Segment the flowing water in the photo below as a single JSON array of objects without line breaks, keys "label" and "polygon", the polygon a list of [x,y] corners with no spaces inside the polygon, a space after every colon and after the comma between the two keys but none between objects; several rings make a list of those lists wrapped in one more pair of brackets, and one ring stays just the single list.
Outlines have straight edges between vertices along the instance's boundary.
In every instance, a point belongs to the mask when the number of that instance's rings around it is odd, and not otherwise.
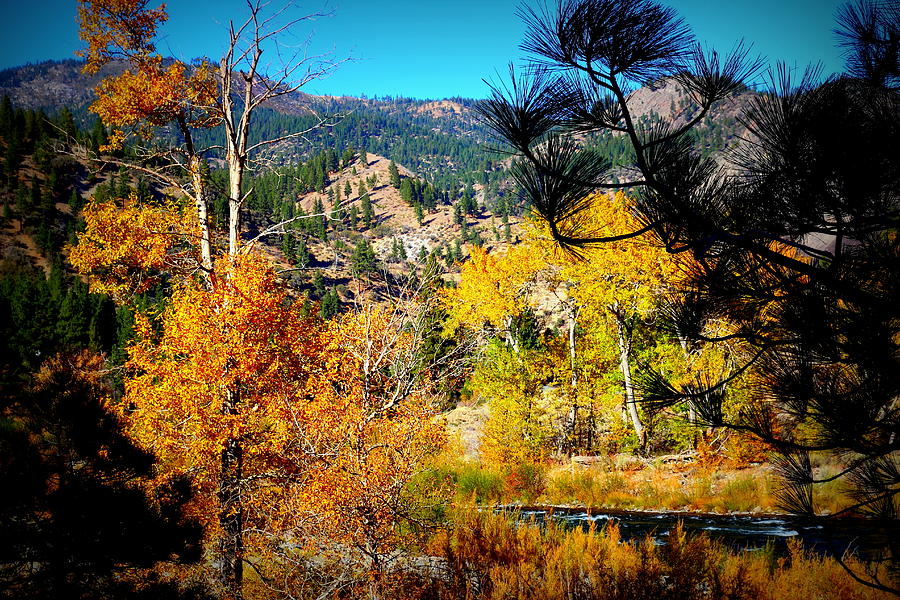
[{"label": "flowing water", "polygon": [[604,509],[588,511],[582,509],[539,507],[524,507],[516,509],[520,519],[541,524],[551,519],[566,527],[582,527],[586,529],[595,523],[598,529],[608,523],[617,523],[623,540],[642,539],[649,534],[657,544],[664,544],[669,532],[680,521],[688,534],[704,533],[736,549],[755,551],[770,549],[779,555],[787,552],[787,539],[799,539],[804,547],[827,555],[842,555],[849,550],[863,557],[873,556],[900,540],[900,528],[897,524],[857,518],[849,519],[803,518],[784,515],[710,514],[608,510]]}]

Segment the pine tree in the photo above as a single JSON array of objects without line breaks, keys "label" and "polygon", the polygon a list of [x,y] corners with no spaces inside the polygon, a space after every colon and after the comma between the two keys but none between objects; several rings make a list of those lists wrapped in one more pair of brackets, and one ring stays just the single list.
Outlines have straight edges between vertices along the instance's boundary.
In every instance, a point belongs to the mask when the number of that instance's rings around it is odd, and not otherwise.
[{"label": "pine tree", "polygon": [[367,229],[371,229],[373,225],[375,217],[373,206],[370,196],[367,192],[362,192],[361,199],[362,217]]},{"label": "pine tree", "polygon": [[320,303],[320,309],[319,314],[322,319],[326,320],[330,320],[340,312],[340,300],[335,289],[331,288],[324,294]]},{"label": "pine tree", "polygon": [[399,190],[401,183],[401,179],[400,175],[399,170],[395,162],[392,160],[389,165],[388,170],[390,181],[390,185]]},{"label": "pine tree", "polygon": [[325,240],[326,238],[326,225],[327,219],[325,215],[324,207],[321,199],[317,197],[312,210],[314,227],[313,234],[320,239]]},{"label": "pine tree", "polygon": [[[557,12],[524,11],[528,32],[523,48],[547,68],[530,70],[511,84],[496,87],[479,109],[486,124],[519,155],[514,174],[526,200],[560,246],[577,250],[650,234],[659,248],[696,258],[697,266],[672,310],[672,322],[695,343],[709,341],[704,329],[714,322],[730,321],[734,331],[726,343],[747,343],[752,357],[731,372],[674,382],[660,373],[646,373],[643,400],[660,408],[693,402],[703,425],[750,431],[783,455],[776,463],[787,484],[778,498],[783,507],[797,513],[814,514],[814,485],[840,479],[849,482],[850,509],[895,519],[900,488],[896,455],[900,445],[896,405],[899,386],[897,298],[900,291],[897,236],[898,92],[897,11],[873,0],[848,3],[839,14],[839,30],[848,58],[847,75],[819,82],[814,70],[794,79],[786,68],[772,74],[769,93],[758,95],[742,118],[748,130],[745,143],[725,166],[704,153],[692,135],[717,103],[742,90],[761,65],[742,44],[726,57],[703,50],[677,12],[652,1],[576,0],[557,3]],[[633,115],[628,95],[639,86],[663,79],[682,87],[694,113],[690,122],[644,127]],[[583,216],[592,212],[594,192],[634,186],[636,192],[629,210],[640,226],[614,237],[583,228]],[[612,182],[612,165],[584,146],[587,134],[608,134],[628,141],[632,179]],[[727,383],[752,368],[762,402],[732,419],[726,414]],[[832,452],[848,465],[832,479],[813,472],[809,451]],[[546,76],[564,68],[566,77]]]},{"label": "pine tree", "polygon": [[374,250],[370,242],[365,238],[361,238],[357,243],[351,258],[351,270],[354,276],[358,276],[372,273],[376,271],[376,259]]},{"label": "pine tree", "polygon": [[326,289],[323,275],[321,270],[316,270],[313,276],[313,280],[312,284],[317,297],[320,299],[324,297]]},{"label": "pine tree", "polygon": [[308,249],[305,239],[301,238],[294,248],[294,264],[299,268],[306,268],[312,263],[312,257]]},{"label": "pine tree", "polygon": [[413,190],[411,182],[409,178],[403,180],[399,188],[401,197],[407,205],[412,206],[413,204]]}]

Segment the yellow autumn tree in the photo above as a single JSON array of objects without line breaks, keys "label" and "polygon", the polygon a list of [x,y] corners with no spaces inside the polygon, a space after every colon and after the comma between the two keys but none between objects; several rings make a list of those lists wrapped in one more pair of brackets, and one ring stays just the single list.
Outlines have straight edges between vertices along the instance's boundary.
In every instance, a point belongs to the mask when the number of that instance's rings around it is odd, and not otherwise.
[{"label": "yellow autumn tree", "polygon": [[97,293],[107,293],[124,303],[159,282],[162,273],[186,275],[198,269],[200,265],[196,242],[200,235],[195,217],[173,200],[142,204],[133,193],[129,198],[99,202],[89,202],[82,211],[86,229],[78,235],[78,244],[69,248],[68,258],[71,265],[87,277],[93,291]]},{"label": "yellow autumn tree", "polygon": [[502,342],[482,340],[486,346],[470,380],[470,385],[477,397],[489,404],[490,409],[481,444],[481,457],[485,462],[507,468],[523,463],[537,460],[545,454],[547,443],[552,437],[551,418],[540,399],[545,370],[537,349],[523,346],[520,329],[522,325],[530,325],[530,295],[538,272],[547,266],[540,248],[529,245],[516,245],[500,255],[492,255],[482,248],[474,246],[468,261],[462,265],[459,284],[445,291],[442,300],[448,314],[447,329],[463,328],[479,333],[485,338],[491,335],[499,336]]},{"label": "yellow autumn tree", "polygon": [[[582,373],[580,391],[590,396],[603,395],[602,388],[611,384],[610,367],[616,363],[619,374],[616,382],[640,449],[646,445],[645,426],[639,408],[640,400],[634,376],[635,332],[640,325],[650,334],[649,368],[674,382],[694,384],[699,389],[699,379],[713,380],[729,371],[732,356],[741,351],[732,344],[688,344],[684,335],[672,326],[671,308],[683,295],[692,271],[697,266],[690,254],[670,254],[649,234],[611,241],[586,249],[578,261],[560,252],[545,233],[539,237],[559,269],[558,278],[564,283],[578,316],[583,338],[577,368]],[[630,198],[621,191],[613,195],[596,195],[590,199],[591,209],[579,215],[579,226],[610,238],[641,229]],[[709,322],[704,325],[706,335],[713,337],[727,336],[733,330],[728,322]],[[687,399],[686,406],[691,424],[697,421],[694,403]],[[655,333],[644,325],[651,322],[657,323]],[[576,369],[573,348],[573,373]]]},{"label": "yellow autumn tree", "polygon": [[[525,232],[525,242],[504,255],[495,257],[483,252],[473,253],[472,261],[462,267],[460,285],[445,296],[456,323],[510,331],[509,322],[533,304],[530,283],[539,280],[544,296],[542,300],[557,324],[565,323],[564,335],[547,339],[539,352],[531,352],[511,368],[511,358],[493,351],[486,353],[471,382],[476,392],[491,402],[491,416],[486,426],[485,449],[492,460],[508,462],[506,458],[535,452],[589,450],[597,444],[597,420],[604,415],[608,434],[621,435],[617,420],[609,420],[615,409],[597,402],[613,389],[641,448],[647,443],[634,374],[634,331],[640,323],[665,320],[664,308],[685,280],[690,266],[687,257],[673,257],[646,235],[607,243],[587,250],[577,259],[558,250],[547,232],[534,225]],[[663,331],[656,331],[651,345],[654,368],[681,379],[691,376],[691,369],[721,367],[722,355],[679,346]],[[590,199],[594,208],[581,214],[590,221],[577,224],[609,238],[641,228],[624,193],[610,196],[599,195]],[[542,385],[526,384],[530,372]]]},{"label": "yellow autumn tree", "polygon": [[[646,235],[606,243],[587,250],[583,261],[564,261],[563,276],[572,282],[571,295],[582,308],[581,319],[592,327],[614,332],[624,390],[624,403],[641,447],[647,442],[640,414],[632,369],[632,344],[634,328],[638,319],[646,317],[656,310],[660,300],[666,292],[677,287],[680,270],[673,258],[650,237]],[[610,237],[637,230],[641,227],[633,212],[628,198],[622,191],[612,195],[597,195],[591,198],[591,208],[579,218],[592,220],[584,225],[604,237]]]},{"label": "yellow autumn tree", "polygon": [[516,341],[512,333],[513,319],[528,307],[528,283],[542,266],[541,257],[525,246],[513,246],[503,255],[498,257],[477,246],[472,248],[469,260],[462,265],[459,285],[446,291],[442,300],[448,312],[447,326],[451,329],[462,326],[477,331],[492,331],[501,333],[510,345],[515,346]]},{"label": "yellow autumn tree", "polygon": [[508,470],[520,464],[538,462],[552,451],[556,413],[543,396],[544,387],[550,373],[550,364],[545,353],[537,349],[521,349],[517,351],[508,346],[495,341],[487,346],[470,379],[470,386],[480,399],[488,402],[489,416],[482,433],[480,452],[481,461]]}]

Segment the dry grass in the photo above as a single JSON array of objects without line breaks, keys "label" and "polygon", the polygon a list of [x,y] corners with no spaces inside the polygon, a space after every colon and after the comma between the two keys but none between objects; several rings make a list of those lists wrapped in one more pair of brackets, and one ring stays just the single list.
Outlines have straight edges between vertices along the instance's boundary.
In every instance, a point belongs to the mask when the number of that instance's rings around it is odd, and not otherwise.
[{"label": "dry grass", "polygon": [[585,506],[630,509],[683,510],[710,512],[745,511],[750,512],[771,512],[775,507],[770,474],[761,468],[733,471],[723,471],[699,467],[684,469],[651,466],[638,470],[616,470],[601,465],[587,468],[560,467],[549,471],[546,491],[540,499],[549,504],[573,504]]}]

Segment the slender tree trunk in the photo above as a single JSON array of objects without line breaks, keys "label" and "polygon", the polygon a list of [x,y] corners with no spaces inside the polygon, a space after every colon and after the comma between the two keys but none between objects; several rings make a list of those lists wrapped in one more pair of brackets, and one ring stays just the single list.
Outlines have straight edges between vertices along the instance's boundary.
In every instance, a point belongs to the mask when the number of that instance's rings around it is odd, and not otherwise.
[{"label": "slender tree trunk", "polygon": [[200,156],[196,153],[191,131],[184,117],[178,117],[177,122],[185,141],[188,159],[188,171],[190,175],[194,198],[201,234],[200,244],[201,248],[201,263],[206,272],[208,277],[212,270],[211,236],[208,209],[208,203],[205,182],[203,178],[203,165]]},{"label": "slender tree trunk", "polygon": [[[222,83],[221,107],[224,120],[226,143],[226,160],[229,172],[229,254],[235,256],[239,248],[240,222],[240,211],[243,199],[242,184],[247,158],[247,143],[252,105],[252,82],[255,76],[255,61],[249,72],[240,72],[239,76],[243,78],[243,107],[236,107],[232,94],[234,77],[239,75],[233,71],[234,65],[230,62],[232,58],[230,54],[220,62],[220,76]],[[236,42],[235,33],[232,31],[232,51]],[[262,50],[257,48],[256,53],[256,61]]]},{"label": "slender tree trunk", "polygon": [[242,202],[242,183],[244,172],[244,161],[242,157],[233,153],[228,157],[230,186],[229,195],[229,252],[232,256],[236,255],[239,248],[239,240],[241,221],[240,211]]},{"label": "slender tree trunk", "polygon": [[207,270],[207,274],[212,271],[212,259],[210,225],[209,219],[207,198],[205,186],[203,179],[202,166],[199,157],[194,156],[190,160],[190,170],[194,192],[194,196],[201,233],[200,248],[201,246],[201,260],[203,268]]},{"label": "slender tree trunk", "polygon": [[631,331],[619,309],[615,304],[612,310],[616,318],[618,343],[620,352],[620,367],[623,375],[625,388],[625,405],[632,422],[634,429],[639,441],[640,450],[643,451],[646,444],[646,434],[637,409],[636,397],[631,374],[630,363]]},{"label": "slender tree trunk", "polygon": [[243,510],[240,485],[242,476],[243,459],[241,446],[239,440],[229,440],[222,452],[222,477],[219,490],[220,510],[219,518],[223,533],[221,548],[221,576],[230,596],[236,600],[241,600],[243,579]]},{"label": "slender tree trunk", "polygon": [[512,326],[513,324],[513,317],[508,314],[505,318],[507,344],[512,348],[515,353],[518,353],[519,349],[518,338],[514,334]]},{"label": "slender tree trunk", "polygon": [[571,377],[570,382],[570,395],[572,403],[570,409],[567,421],[567,449],[571,454],[577,445],[575,440],[577,425],[579,407],[578,402],[578,381],[576,365],[576,361],[577,357],[576,353],[575,336],[577,321],[577,308],[573,307],[569,315],[568,328],[568,342],[570,358]]},{"label": "slender tree trunk", "polygon": [[[678,339],[686,360],[689,364],[691,353],[688,340],[678,331],[677,332]],[[694,427],[697,423],[697,419],[696,408],[693,402],[689,400],[688,403],[688,409],[689,423]]]},{"label": "slender tree trunk", "polygon": [[[244,547],[243,540],[244,518],[241,486],[243,473],[243,456],[241,444],[238,439],[229,439],[222,450],[221,459],[221,477],[219,487],[219,521],[223,532],[220,555],[220,575],[230,597],[239,600],[243,599],[243,561]],[[227,389],[226,400],[222,407],[225,414],[234,414],[240,401],[239,392],[235,389]]]}]

